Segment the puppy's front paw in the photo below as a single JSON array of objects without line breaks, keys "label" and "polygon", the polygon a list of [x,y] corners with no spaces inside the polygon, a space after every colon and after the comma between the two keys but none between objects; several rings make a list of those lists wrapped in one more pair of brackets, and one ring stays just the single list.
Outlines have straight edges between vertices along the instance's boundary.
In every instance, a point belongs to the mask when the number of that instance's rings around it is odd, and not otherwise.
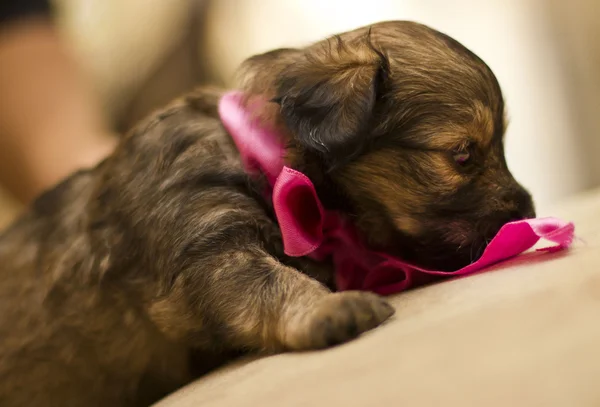
[{"label": "puppy's front paw", "polygon": [[285,342],[290,349],[300,350],[319,349],[345,342],[379,325],[393,315],[395,311],[381,296],[366,292],[362,292],[346,291],[348,292],[335,293],[327,295],[321,299],[308,310],[292,319],[286,329]]}]

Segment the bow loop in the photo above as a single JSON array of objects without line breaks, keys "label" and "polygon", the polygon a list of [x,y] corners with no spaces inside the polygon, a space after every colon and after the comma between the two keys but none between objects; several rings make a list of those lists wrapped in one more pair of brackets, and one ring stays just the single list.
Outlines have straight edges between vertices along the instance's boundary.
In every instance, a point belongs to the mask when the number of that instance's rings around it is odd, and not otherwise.
[{"label": "bow loop", "polygon": [[309,255],[320,246],[324,238],[323,230],[325,215],[324,211],[313,184],[304,174],[284,166],[274,185],[272,197],[275,213],[281,230],[285,253],[290,256],[297,257]]}]

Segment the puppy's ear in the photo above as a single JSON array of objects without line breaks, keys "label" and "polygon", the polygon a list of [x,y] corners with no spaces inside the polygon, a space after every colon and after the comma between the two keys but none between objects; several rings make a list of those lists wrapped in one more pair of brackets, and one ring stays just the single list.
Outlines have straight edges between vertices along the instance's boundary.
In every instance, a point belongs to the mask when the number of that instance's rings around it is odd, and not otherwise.
[{"label": "puppy's ear", "polygon": [[315,47],[305,50],[302,57],[284,68],[278,76],[275,83],[275,97],[273,101],[280,104],[280,113],[296,144],[304,150],[318,153],[330,168],[349,160],[361,152],[368,140],[367,130],[370,126],[374,107],[381,86],[389,70],[389,63],[386,57],[374,48],[368,35],[366,40],[346,45],[338,38],[334,38],[324,47]]}]

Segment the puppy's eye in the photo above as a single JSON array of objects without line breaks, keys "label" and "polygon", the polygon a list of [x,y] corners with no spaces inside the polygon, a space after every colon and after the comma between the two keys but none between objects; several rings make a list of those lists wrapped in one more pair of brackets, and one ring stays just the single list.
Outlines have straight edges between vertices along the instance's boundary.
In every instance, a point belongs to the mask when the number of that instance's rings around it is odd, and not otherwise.
[{"label": "puppy's eye", "polygon": [[453,153],[453,158],[456,163],[460,165],[464,165],[470,160],[471,156],[469,149],[462,149]]}]

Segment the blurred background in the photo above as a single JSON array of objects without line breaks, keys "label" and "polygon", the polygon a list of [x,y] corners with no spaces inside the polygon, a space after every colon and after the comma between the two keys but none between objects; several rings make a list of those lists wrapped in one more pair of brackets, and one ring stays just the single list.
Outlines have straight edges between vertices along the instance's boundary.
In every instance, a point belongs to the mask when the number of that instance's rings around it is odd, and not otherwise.
[{"label": "blurred background", "polygon": [[[282,46],[300,46],[332,34],[382,20],[401,19],[424,23],[453,37],[484,59],[496,74],[505,94],[510,121],[506,139],[507,161],[517,179],[530,189],[541,213],[562,200],[600,184],[600,0],[377,0],[88,0],[55,0],[57,24],[61,34],[84,72],[116,132],[124,132],[142,116],[198,84],[211,83],[234,87],[234,72],[239,63],[248,56]],[[20,205],[5,192],[0,192],[0,227],[6,225],[20,210]]]}]

